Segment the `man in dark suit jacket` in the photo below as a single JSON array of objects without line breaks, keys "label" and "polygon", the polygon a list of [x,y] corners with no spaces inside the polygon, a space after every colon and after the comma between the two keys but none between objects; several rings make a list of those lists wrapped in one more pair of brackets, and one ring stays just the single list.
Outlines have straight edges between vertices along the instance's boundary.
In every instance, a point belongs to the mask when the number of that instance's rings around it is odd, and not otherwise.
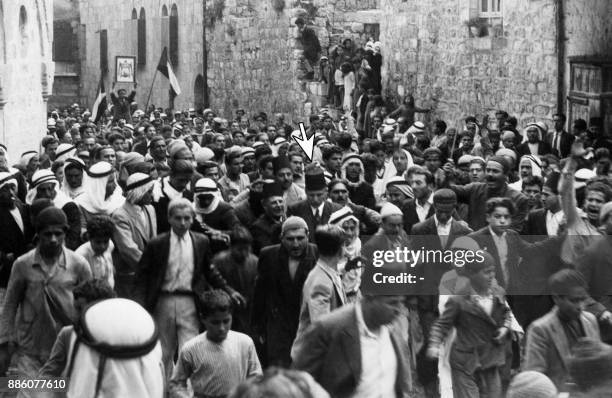
[{"label": "man in dark suit jacket", "polygon": [[139,263],[135,286],[137,300],[152,314],[158,325],[167,378],[171,375],[174,354],[185,342],[199,334],[201,327],[198,308],[198,296],[211,287],[225,290],[237,304],[242,305],[245,299],[229,286],[219,272],[210,262],[209,241],[204,235],[190,230],[194,217],[194,211],[191,202],[183,198],[172,200],[168,207],[168,217],[172,230],[159,235],[147,243]]},{"label": "man in dark suit jacket", "polygon": [[0,289],[6,289],[13,263],[16,259],[28,251],[32,238],[33,233],[27,208],[24,204],[17,199],[17,181],[11,173],[7,172],[0,172]]},{"label": "man in dark suit jacket", "polygon": [[316,245],[308,243],[308,232],[304,221],[292,216],[284,222],[281,243],[263,248],[259,255],[258,272],[255,287],[251,325],[256,337],[256,342],[259,346],[259,356],[262,363],[269,365],[289,366],[291,362],[290,351],[298,329],[303,285],[310,271],[315,265],[318,255]]},{"label": "man in dark suit jacket", "polygon": [[[294,367],[310,373],[314,378],[331,396],[341,398],[350,397],[357,393],[361,396],[384,396],[407,397],[412,383],[410,362],[407,358],[407,341],[400,336],[399,327],[395,327],[403,304],[403,296],[379,296],[367,295],[359,304],[345,306],[325,316],[313,324],[305,336],[304,342],[295,358]],[[377,339],[379,350],[374,351],[369,347],[362,344],[366,339]],[[393,364],[396,365],[394,374],[389,372]],[[378,332],[374,337],[366,337],[374,335],[370,331]]]},{"label": "man in dark suit jacket", "polygon": [[[409,168],[407,177],[413,190],[414,195],[414,199],[410,199],[404,202],[400,208],[403,214],[403,227],[407,234],[410,234],[413,225],[423,221],[434,215],[433,198],[433,194],[435,179],[433,175],[427,169],[419,167]],[[417,204],[420,208],[428,210],[423,215],[417,212]]]},{"label": "man in dark suit jacket", "polygon": [[[453,242],[457,237],[466,235],[472,232],[470,228],[453,219],[451,216],[455,208],[457,201],[455,193],[449,189],[440,189],[434,193],[434,203],[435,215],[422,222],[414,225],[411,231],[414,241],[414,247],[419,248],[423,247],[427,250],[435,250],[441,252],[449,250]],[[417,265],[417,271],[424,279],[420,285],[421,291],[419,298],[419,309],[421,313],[429,313],[435,317],[437,310],[438,287],[443,274],[453,268],[453,263],[439,262],[434,261]],[[427,327],[425,332],[427,335],[429,327]]]},{"label": "man in dark suit jacket", "polygon": [[259,218],[257,218],[250,228],[253,238],[253,251],[257,256],[264,247],[280,243],[280,236],[282,223],[286,217],[285,214],[285,205],[282,188],[279,183],[270,181],[264,183],[261,202],[264,212]]},{"label": "man in dark suit jacket", "polygon": [[566,158],[570,153],[571,147],[576,137],[564,130],[564,128],[566,121],[566,116],[563,114],[553,114],[554,127],[554,131],[549,132],[546,136],[545,142],[551,147],[551,153],[560,158]]},{"label": "man in dark suit jacket", "polygon": [[[533,123],[528,125],[526,129],[527,141],[517,146],[516,151],[519,157],[530,154],[535,155],[545,155],[551,153],[551,146],[544,140],[544,136],[547,132],[543,123]],[[532,147],[534,147],[537,146],[535,153]]]},{"label": "man in dark suit jacket", "polygon": [[568,392],[569,371],[568,362],[571,356],[572,350],[579,339],[583,337],[600,341],[600,333],[595,316],[582,310],[581,306],[584,301],[589,302],[586,286],[579,273],[574,270],[562,270],[551,277],[549,284],[556,306],[547,314],[533,322],[527,331],[526,358],[523,370],[540,372],[548,376],[561,392]]},{"label": "man in dark suit jacket", "polygon": [[309,238],[310,242],[314,242],[314,235],[317,226],[327,224],[332,213],[341,209],[340,205],[327,201],[328,190],[322,170],[317,170],[316,172],[310,173],[305,175],[305,183],[307,199],[296,203],[288,207],[287,212],[287,216],[297,216],[305,220],[308,226],[309,232]]},{"label": "man in dark suit jacket", "polygon": [[[435,214],[424,221],[414,225],[411,230],[415,250],[423,247],[427,250],[434,250],[441,253],[450,248],[457,237],[467,235],[473,230],[452,218],[457,202],[456,194],[451,189],[440,189],[434,193],[432,206],[435,210]],[[419,318],[425,340],[429,338],[431,326],[438,316],[438,286],[444,273],[453,269],[454,264],[450,262],[444,262],[442,254],[439,262],[435,259],[418,264],[416,268],[417,274],[424,279],[419,284],[418,306]],[[421,382],[427,391],[434,391],[437,387],[437,377],[438,369],[434,366],[430,367],[422,366],[419,372]]]}]

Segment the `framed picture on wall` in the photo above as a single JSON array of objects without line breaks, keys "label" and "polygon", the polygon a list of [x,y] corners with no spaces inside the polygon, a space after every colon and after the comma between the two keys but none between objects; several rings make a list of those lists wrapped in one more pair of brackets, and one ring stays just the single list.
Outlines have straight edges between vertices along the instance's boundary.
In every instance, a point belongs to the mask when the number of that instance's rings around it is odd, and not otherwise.
[{"label": "framed picture on wall", "polygon": [[116,56],[116,82],[121,83],[136,83],[136,57],[132,56]]}]

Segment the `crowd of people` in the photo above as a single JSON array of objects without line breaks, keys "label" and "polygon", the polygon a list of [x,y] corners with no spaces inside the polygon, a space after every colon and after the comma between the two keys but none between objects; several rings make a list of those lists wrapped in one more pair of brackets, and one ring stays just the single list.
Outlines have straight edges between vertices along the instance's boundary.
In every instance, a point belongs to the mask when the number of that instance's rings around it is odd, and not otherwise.
[{"label": "crowd of people", "polygon": [[[612,387],[612,247],[607,237],[612,234],[612,131],[604,130],[601,119],[566,121],[564,114],[555,114],[552,129],[540,120],[519,127],[517,119],[500,109],[494,119],[467,116],[460,126],[450,127],[442,119],[426,125],[414,116],[422,110],[409,95],[397,109],[377,95],[362,100],[363,110],[340,114],[330,109],[309,117],[307,133],[316,142],[312,161],[290,137],[296,126],[280,115],[238,111],[227,120],[210,109],[179,111],[138,108],[133,95],[121,90],[112,96],[113,105],[97,123],[77,105],[49,113],[48,132],[40,144],[11,163],[6,146],[0,146],[0,373],[27,378],[68,377],[68,396],[194,397],[515,397],[598,396]],[[444,260],[415,266],[423,281],[412,295],[385,295],[361,290],[364,269],[372,265],[375,251],[425,247],[443,250],[484,250],[483,261],[463,265]],[[25,389],[20,396],[36,396]]]}]

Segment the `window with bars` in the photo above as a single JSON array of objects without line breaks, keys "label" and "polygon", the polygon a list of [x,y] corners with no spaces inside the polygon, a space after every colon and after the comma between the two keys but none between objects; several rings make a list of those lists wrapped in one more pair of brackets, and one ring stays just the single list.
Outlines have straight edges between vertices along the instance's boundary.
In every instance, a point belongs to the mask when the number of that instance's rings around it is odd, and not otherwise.
[{"label": "window with bars", "polygon": [[501,5],[502,0],[479,0],[479,18],[502,18],[501,8],[502,4]]}]

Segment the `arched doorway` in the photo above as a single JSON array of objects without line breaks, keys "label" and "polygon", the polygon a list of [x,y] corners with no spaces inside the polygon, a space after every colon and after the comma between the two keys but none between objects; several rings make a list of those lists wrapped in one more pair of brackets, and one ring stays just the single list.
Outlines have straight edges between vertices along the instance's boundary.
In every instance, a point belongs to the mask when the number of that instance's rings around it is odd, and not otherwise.
[{"label": "arched doorway", "polygon": [[198,111],[204,109],[204,92],[205,88],[203,75],[199,74],[195,79],[194,88],[194,108]]}]

